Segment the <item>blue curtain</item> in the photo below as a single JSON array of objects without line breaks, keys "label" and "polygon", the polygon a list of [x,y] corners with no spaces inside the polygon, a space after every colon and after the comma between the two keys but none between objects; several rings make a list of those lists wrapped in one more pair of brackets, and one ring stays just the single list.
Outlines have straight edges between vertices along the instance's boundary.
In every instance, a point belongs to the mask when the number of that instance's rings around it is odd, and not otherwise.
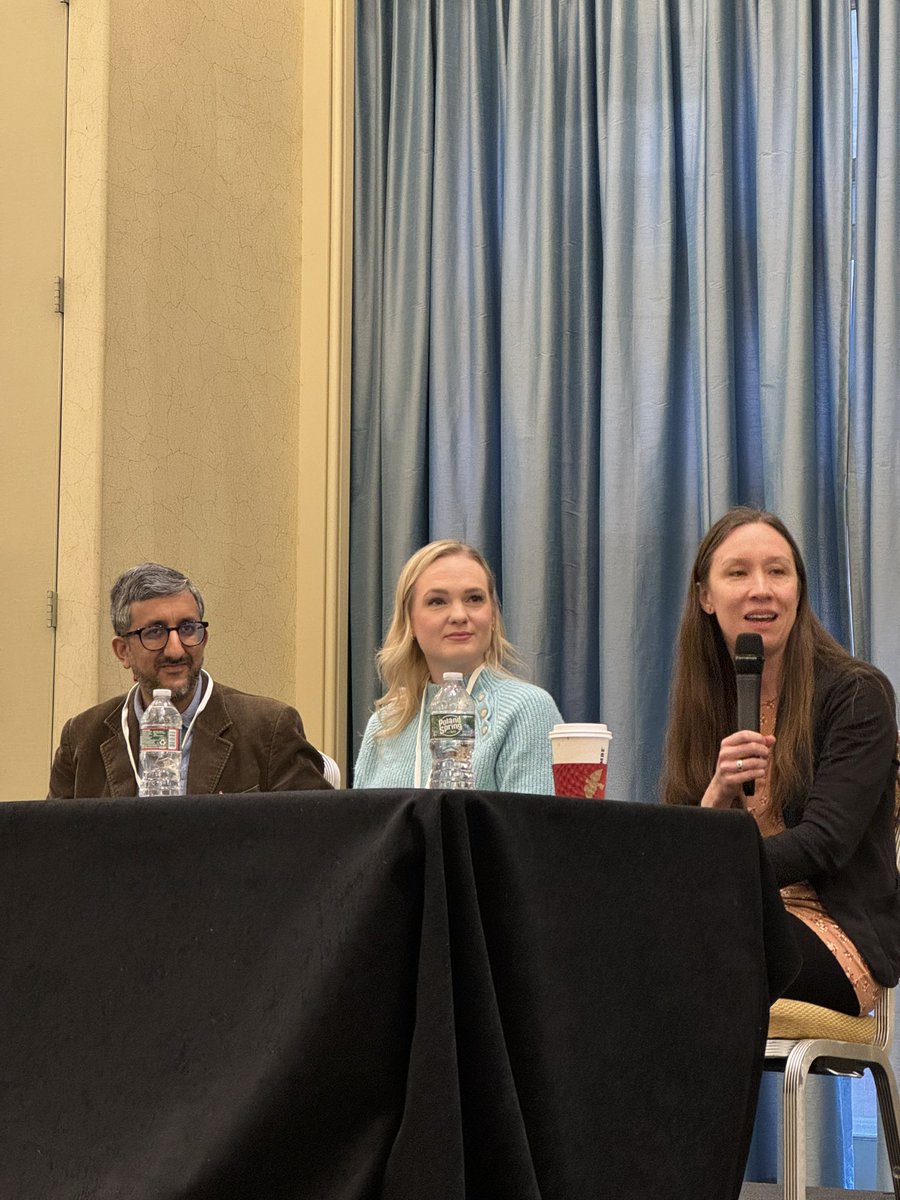
[{"label": "blue curtain", "polygon": [[854,113],[849,0],[489,0],[357,0],[350,573],[351,757],[378,691],[372,658],[387,625],[396,573],[413,549],[434,537],[459,536],[481,547],[497,571],[508,628],[536,681],[554,694],[567,720],[604,720],[613,732],[608,793],[649,801],[656,797],[673,644],[691,560],[703,530],[733,503],[758,503],[778,512],[798,536],[809,566],[813,605],[835,635],[900,681],[900,630],[894,597],[900,551],[900,405],[898,401],[898,4],[859,0],[858,195],[853,194]]},{"label": "blue curtain", "polygon": [[[886,668],[896,687],[900,686],[900,621],[897,617],[897,586],[900,552],[900,276],[900,5],[886,0],[857,0],[858,60],[857,182],[854,257],[856,272],[850,354],[851,438],[848,477],[852,589],[854,622],[860,652]],[[894,1187],[881,1136],[875,1181],[856,1179],[854,1184],[888,1192]],[[900,1046],[896,1038],[891,1054],[896,1076],[900,1079]]]},{"label": "blue curtain", "polygon": [[900,5],[886,0],[858,0],[859,82],[855,264],[856,274],[851,350],[851,451],[848,464],[854,621],[862,653],[883,667],[900,688],[900,621],[896,617],[898,568],[900,561]]}]

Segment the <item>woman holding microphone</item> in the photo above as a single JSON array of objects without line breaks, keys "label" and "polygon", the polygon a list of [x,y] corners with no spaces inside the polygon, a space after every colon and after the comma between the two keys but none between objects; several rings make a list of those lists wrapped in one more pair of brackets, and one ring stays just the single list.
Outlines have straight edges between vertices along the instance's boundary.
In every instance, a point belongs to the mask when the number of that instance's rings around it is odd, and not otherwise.
[{"label": "woman holding microphone", "polygon": [[[746,807],[757,820],[804,958],[801,973],[784,995],[855,1015],[871,1011],[880,987],[894,985],[900,975],[900,899],[894,845],[897,721],[893,688],[882,673],[847,653],[827,632],[809,607],[806,571],[797,544],[780,519],[762,510],[736,507],[714,524],[702,541],[695,559],[679,633],[671,693],[663,782],[664,802],[725,809]],[[735,643],[742,633],[759,633],[764,648],[759,731],[736,729]],[[753,795],[746,796],[742,785],[753,781]]]}]

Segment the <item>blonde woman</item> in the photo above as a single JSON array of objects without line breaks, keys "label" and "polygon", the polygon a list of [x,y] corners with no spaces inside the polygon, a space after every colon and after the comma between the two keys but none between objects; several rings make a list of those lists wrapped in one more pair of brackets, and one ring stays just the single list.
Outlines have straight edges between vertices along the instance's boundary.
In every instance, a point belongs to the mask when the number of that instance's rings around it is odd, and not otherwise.
[{"label": "blonde woman", "polygon": [[505,635],[493,574],[479,551],[456,540],[439,540],[420,548],[405,564],[397,582],[392,622],[376,662],[386,690],[368,723],[355,767],[354,786],[361,788],[427,787],[431,768],[427,710],[445,671],[460,671],[476,707],[476,740],[473,763],[477,789],[542,794],[553,794],[549,732],[562,718],[549,693],[512,675],[504,664],[515,660],[515,652]]}]

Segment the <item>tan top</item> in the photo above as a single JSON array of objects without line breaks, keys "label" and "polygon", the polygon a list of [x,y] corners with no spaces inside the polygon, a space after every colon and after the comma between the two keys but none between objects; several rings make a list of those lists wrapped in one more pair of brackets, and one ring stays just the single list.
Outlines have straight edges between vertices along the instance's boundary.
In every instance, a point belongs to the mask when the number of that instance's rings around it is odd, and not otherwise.
[{"label": "tan top", "polygon": [[[881,990],[855,945],[824,909],[814,888],[806,881],[782,887],[781,895],[787,910],[805,923],[824,943],[837,960],[852,986],[860,1003],[860,1013],[865,1014],[871,1011]],[[782,815],[773,813],[770,803],[769,770],[758,784],[754,796],[746,798],[747,809],[754,815],[763,838],[783,831],[785,827]],[[777,701],[773,699],[760,705],[760,733],[773,734],[775,730]]]}]

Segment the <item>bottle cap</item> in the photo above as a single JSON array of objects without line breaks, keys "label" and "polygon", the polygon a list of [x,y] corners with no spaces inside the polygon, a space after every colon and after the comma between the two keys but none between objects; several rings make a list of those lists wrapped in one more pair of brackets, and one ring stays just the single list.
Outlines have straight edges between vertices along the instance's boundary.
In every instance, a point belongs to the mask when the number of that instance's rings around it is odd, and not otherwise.
[{"label": "bottle cap", "polygon": [[158,699],[167,700],[171,699],[171,689],[153,689],[153,696],[154,700]]},{"label": "bottle cap", "polygon": [[446,671],[443,674],[443,678],[444,682],[452,682],[461,681],[463,678],[462,672]]}]

